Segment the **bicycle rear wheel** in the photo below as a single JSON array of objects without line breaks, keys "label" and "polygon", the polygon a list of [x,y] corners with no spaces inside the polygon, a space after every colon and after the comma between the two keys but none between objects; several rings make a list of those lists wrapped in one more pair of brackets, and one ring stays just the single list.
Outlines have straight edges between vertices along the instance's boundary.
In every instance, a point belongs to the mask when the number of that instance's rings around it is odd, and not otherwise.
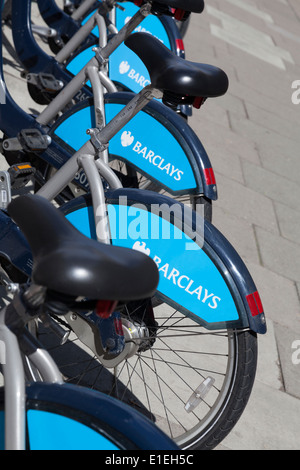
[{"label": "bicycle rear wheel", "polygon": [[[187,315],[180,303],[168,298],[157,297],[143,302],[126,304],[120,311],[126,342],[124,356],[110,358],[97,355],[97,328],[95,323],[91,329],[88,325],[90,317],[82,318],[76,314],[69,315],[65,327],[72,330],[70,341],[62,347],[59,342],[51,342],[47,334],[40,338],[43,344],[47,344],[62,372],[70,381],[101,390],[129,404],[150,418],[183,449],[211,449],[224,439],[238,420],[246,405],[251,392],[255,376],[257,357],[257,339],[255,333],[232,322],[226,322],[212,329],[192,315]],[[74,212],[70,211],[67,215],[75,226],[81,230],[86,229],[86,224],[93,220],[91,203],[85,198],[79,198],[71,203]],[[171,264],[164,266],[164,277],[169,277]],[[203,302],[199,302],[199,310],[204,309]],[[186,292],[182,289],[179,293],[183,296]],[[86,222],[82,217],[82,210],[86,217]],[[93,232],[84,232],[91,237]],[[234,291],[231,295],[237,300]],[[190,294],[193,289],[190,283]],[[180,284],[185,280],[182,276]]]},{"label": "bicycle rear wheel", "polygon": [[[45,331],[41,332],[39,338],[47,348],[58,364],[67,381],[102,391],[129,405],[145,415],[173,439],[182,449],[199,450],[215,448],[226,436],[234,426],[243,412],[251,393],[256,371],[257,353],[257,338],[255,332],[221,331],[209,332],[167,305],[163,304],[154,308],[155,319],[158,323],[154,343],[148,350],[140,350],[132,357],[126,358],[115,368],[109,368],[101,363],[94,351],[81,342],[77,335],[71,333],[69,341],[62,346],[54,336]],[[186,408],[193,401],[192,396],[208,378],[213,384],[207,397],[201,400],[192,412],[188,412]],[[143,314],[138,322],[127,314],[126,322],[131,321],[131,326],[145,325]]]}]

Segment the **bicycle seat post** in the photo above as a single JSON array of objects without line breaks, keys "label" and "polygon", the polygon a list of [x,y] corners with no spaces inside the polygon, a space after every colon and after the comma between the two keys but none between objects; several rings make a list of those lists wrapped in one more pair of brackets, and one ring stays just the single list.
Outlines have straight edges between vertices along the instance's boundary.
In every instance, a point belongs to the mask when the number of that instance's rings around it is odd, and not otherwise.
[{"label": "bicycle seat post", "polygon": [[76,50],[89,35],[97,24],[99,31],[99,46],[102,47],[106,45],[107,41],[106,26],[105,19],[97,12],[92,15],[92,17],[84,24],[80,28],[57,54],[55,57],[56,61],[61,64],[70,57],[72,53]]},{"label": "bicycle seat post", "polygon": [[88,179],[93,203],[93,208],[96,230],[97,240],[105,244],[110,244],[110,239],[111,239],[109,227],[109,222],[108,218],[104,191],[102,181],[98,171],[94,160],[94,156],[90,155],[83,155],[78,158],[78,162],[83,169]]},{"label": "bicycle seat post", "polygon": [[139,10],[121,30],[107,43],[106,24],[104,17],[97,10],[92,16],[78,31],[57,54],[55,57],[56,62],[63,63],[74,52],[93,30],[96,24],[98,25],[99,33],[99,46],[101,50],[101,56],[106,60],[115,50],[144,19],[144,18],[150,14],[151,8],[151,4],[146,4],[139,9]]},{"label": "bicycle seat post", "polygon": [[101,50],[101,54],[103,58],[107,59],[117,48],[135,29],[144,19],[146,17],[151,13],[151,9],[152,5],[149,3],[145,3],[138,11],[124,26],[118,33],[118,34],[112,37],[105,47]]}]

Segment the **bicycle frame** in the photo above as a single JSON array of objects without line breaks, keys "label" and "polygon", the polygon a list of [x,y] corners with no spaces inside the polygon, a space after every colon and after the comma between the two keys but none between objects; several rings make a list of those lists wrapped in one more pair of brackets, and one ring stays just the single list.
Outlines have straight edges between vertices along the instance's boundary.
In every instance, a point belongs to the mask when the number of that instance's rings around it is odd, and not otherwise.
[{"label": "bicycle frame", "polygon": [[[97,2],[94,1],[96,0],[84,0],[74,11],[71,16],[71,18],[75,20],[79,20],[83,18],[94,6]],[[112,11],[111,9],[112,16],[114,19],[115,15],[115,6]],[[112,21],[112,18],[110,18],[111,19]]]},{"label": "bicycle frame", "polygon": [[[98,7],[102,5],[94,0],[86,0],[70,15],[65,14],[58,6],[54,0],[47,1],[41,0],[37,1],[40,13],[48,26],[55,29],[57,33],[67,35],[70,40],[71,36],[79,30],[78,23],[84,19],[86,15],[97,8],[97,3],[98,3]],[[112,24],[109,25],[111,32],[115,32],[114,26],[115,22],[115,7],[109,6],[108,18]],[[94,37],[89,39],[96,39]]]},{"label": "bicycle frame", "polygon": [[[96,11],[83,27],[70,39],[66,45],[48,65],[50,57],[40,50],[32,35],[28,22],[24,28],[24,17],[30,20],[30,10],[31,0],[25,0],[20,7],[13,9],[14,37],[15,46],[20,58],[26,68],[27,61],[32,63],[34,55],[35,68],[30,67],[32,72],[47,68],[53,72],[53,66],[57,75],[58,79],[65,83],[66,77],[68,77],[66,86],[59,94],[46,108],[37,118],[37,122],[43,125],[48,125],[55,116],[75,97],[86,83],[90,80],[92,87],[92,93],[88,88],[80,93],[80,99],[93,96],[96,104],[95,109],[96,125],[98,122],[99,113],[103,115],[105,109],[99,104],[103,102],[103,87],[109,92],[116,92],[117,89],[113,83],[107,76],[107,70],[106,65],[109,57],[124,41],[133,30],[142,22],[144,18],[150,14],[150,4],[144,5],[124,27],[124,28],[107,43],[106,24],[104,18]],[[77,75],[72,78],[65,73],[62,74],[62,70],[59,66],[70,56],[89,35],[96,25],[99,30],[99,49],[95,49],[95,55]],[[22,54],[30,49],[30,58],[22,57]],[[31,45],[27,48],[24,48],[24,41]],[[96,77],[99,73],[100,81]],[[31,73],[30,79],[34,78]]]},{"label": "bicycle frame", "polygon": [[[31,0],[26,0],[21,4],[17,1],[14,6],[12,15],[13,21],[13,34],[16,51],[25,68],[30,72],[27,76],[29,83],[36,84],[35,72],[51,73],[63,84],[72,84],[73,89],[72,96],[75,102],[96,94],[100,88],[92,85],[92,90],[85,86],[88,80],[84,80],[84,75],[90,66],[98,67],[101,79],[102,85],[108,92],[115,92],[116,88],[113,82],[106,77],[107,73],[107,69],[106,65],[109,57],[116,51],[128,36],[150,13],[150,5],[145,5],[139,9],[129,22],[118,32],[112,23],[109,27],[116,35],[107,43],[106,23],[103,16],[96,11],[88,20],[70,39],[60,52],[54,58],[47,55],[37,44],[32,34],[30,26],[30,12]],[[74,52],[78,50],[79,46],[88,38],[96,26],[99,34],[99,49],[95,51],[93,59],[89,60],[84,67],[80,66],[80,71],[76,69],[72,75],[71,75],[60,66],[71,57]],[[79,74],[81,79],[74,83],[74,75],[76,79]],[[56,113],[62,109],[58,106],[54,111]],[[59,94],[60,99],[63,95]]]},{"label": "bicycle frame", "polygon": [[[122,43],[110,57],[109,66],[109,77],[122,89],[128,90],[138,93],[142,87],[149,83],[149,73],[141,60]],[[152,14],[147,17],[143,23],[135,31],[141,30],[149,32],[159,39],[165,46],[171,50],[178,56],[185,58],[183,42],[177,27],[173,19],[167,16],[162,16],[158,17]],[[91,57],[91,48],[83,47],[66,63],[66,69],[75,76],[82,67]],[[117,26],[117,30],[121,30],[128,20],[136,14],[139,8],[132,3],[128,2],[124,4],[124,11],[116,8],[116,17],[112,24]],[[192,113],[191,107],[183,106],[181,111],[189,117]],[[93,29],[92,34],[98,36],[97,29]]]},{"label": "bicycle frame", "polygon": [[[132,18],[119,34],[113,38],[107,43],[102,35],[103,43],[107,44],[99,50],[95,50],[96,57],[90,60],[88,64],[69,82],[59,94],[37,118],[37,122],[43,125],[49,124],[54,117],[64,108],[81,89],[83,84],[90,80],[92,84],[93,94],[96,105],[96,123],[97,121],[97,105],[100,112],[102,112],[99,106],[102,99],[102,85],[111,92],[117,90],[103,73],[103,69],[99,71],[99,65],[105,67],[107,61],[112,52],[116,49],[135,28],[146,15],[150,14],[149,5],[146,5],[140,9],[136,17]],[[105,21],[99,14],[97,21],[105,27]],[[73,44],[70,47],[72,48],[77,45],[76,37]],[[100,83],[97,76],[99,72]],[[92,27],[89,25],[88,30]],[[94,24],[94,20],[90,23]],[[61,55],[65,55],[63,51]]]},{"label": "bicycle frame", "polygon": [[[101,176],[106,179],[111,188],[115,190],[121,189],[120,182],[105,160],[105,154],[108,144],[115,135],[154,97],[159,99],[162,93],[148,86],[138,94],[106,125],[100,129],[94,128],[89,131],[91,137],[57,172],[41,189],[37,194],[51,200],[65,188],[74,178],[79,169],[83,168],[88,177],[92,197],[94,218],[98,239],[106,243],[110,243],[109,222]],[[252,295],[255,289],[252,279],[240,261],[238,256],[231,247],[220,242],[222,248],[216,258],[216,264],[223,259],[228,259],[229,266],[241,266],[237,271],[243,274],[235,279],[241,294],[244,312],[240,326],[250,324],[254,331],[263,331],[265,327],[261,316],[251,310],[246,295]],[[45,124],[52,116],[40,114],[39,124]],[[70,94],[64,97],[65,103],[69,102]],[[225,269],[220,262],[220,273]],[[212,245],[216,248],[215,243],[211,238]],[[213,231],[208,237],[213,237]],[[246,285],[243,278],[247,279]]]},{"label": "bicycle frame", "polygon": [[[93,201],[94,213],[96,226],[99,227],[99,235],[98,240],[109,244],[110,234],[106,232],[109,225],[107,217],[107,211],[105,205],[105,196],[102,182],[98,172],[102,175],[112,189],[117,189],[122,187],[121,183],[111,168],[107,165],[106,154],[107,146],[109,142],[124,126],[128,122],[152,99],[161,97],[161,92],[149,86],[133,98],[125,108],[111,121],[104,127],[100,131],[98,128],[89,130],[92,136],[92,140],[85,143],[55,175],[39,190],[37,194],[50,200],[54,199],[63,189],[68,183],[74,179],[76,173],[82,168],[85,172],[88,179]],[[98,157],[95,161],[96,151]]]},{"label": "bicycle frame", "polygon": [[[97,26],[99,30],[99,45],[102,51],[95,51],[95,55],[99,60],[94,57],[84,68],[94,65],[100,69],[106,62],[108,58],[126,38],[143,20],[150,12],[149,4],[142,7],[130,21],[107,44],[106,25],[104,18],[96,11],[83,27],[77,31],[55,58],[48,55],[37,44],[32,34],[30,18],[31,16],[31,0],[25,0],[22,2],[17,1],[14,6],[12,14],[13,26],[13,35],[16,52],[25,69],[30,71],[30,74],[42,72],[50,73],[65,84],[68,84],[74,76],[62,69],[61,64],[70,57],[73,52],[77,50],[81,43],[89,36],[91,31]],[[103,85],[108,87],[108,91],[116,91],[115,86],[106,79]],[[85,87],[85,91],[86,97],[92,96],[95,91]],[[74,93],[72,97],[84,86],[87,80],[84,80],[79,89]]]},{"label": "bicycle frame", "polygon": [[[127,190],[123,190],[118,179],[108,166],[104,158],[108,143],[117,132],[124,127],[125,123],[130,121],[135,114],[153,97],[160,98],[160,92],[149,86],[143,90],[108,124],[100,129],[96,128],[89,130],[92,139],[85,144],[73,156],[41,190],[38,194],[50,200],[54,198],[68,183],[74,179],[74,175],[81,167],[85,171],[90,186],[93,204],[94,219],[97,230],[97,238],[104,243],[110,243],[111,235],[109,231],[110,221],[101,178],[104,177],[115,192],[115,197],[125,194]],[[248,272],[237,255],[223,237],[208,224],[208,231],[204,235],[208,244],[211,243],[210,261],[219,273],[227,273],[231,270],[230,276],[234,277],[227,287],[236,303],[234,307],[239,307],[240,316],[237,320],[229,318],[221,324],[215,326],[226,329],[232,328],[243,329],[249,329],[261,333],[265,332],[265,324],[263,314],[259,306],[256,311],[251,309],[251,302],[255,301],[257,292],[254,284]],[[153,196],[153,192],[146,195],[137,191],[137,200],[148,205],[159,200],[159,196]],[[66,206],[61,208],[63,212],[67,210]],[[194,225],[190,219],[189,226]],[[191,212],[191,220],[195,214]],[[18,403],[19,411],[22,404]],[[20,387],[20,395],[22,398],[22,391]],[[196,263],[197,270],[200,264]],[[16,403],[11,402],[14,407]],[[186,273],[183,277],[187,278]],[[4,331],[4,335],[8,332]]]},{"label": "bicycle frame", "polygon": [[[106,59],[119,43],[121,36],[126,37],[128,33],[149,11],[146,5],[121,31],[121,35],[115,36],[116,40],[110,42],[100,50],[102,55],[94,57],[80,73],[75,77],[68,84],[41,114],[35,119],[16,106],[10,96],[3,89],[3,94],[6,98],[6,105],[1,105],[0,112],[3,112],[2,127],[3,132],[8,138],[13,137],[22,129],[36,128],[44,134],[47,130],[47,126],[57,114],[81,89],[88,80],[92,83],[94,94],[95,125],[105,125],[105,115],[103,101],[103,86],[111,92],[115,92],[115,87],[105,74],[105,63]],[[209,177],[212,166],[206,153],[199,140],[193,144],[193,149],[185,156],[186,166],[191,174],[191,178],[186,182],[186,186],[181,185],[180,190],[170,187],[164,182],[162,186],[174,194],[203,194],[211,200],[217,200],[216,184]],[[40,157],[54,167],[58,168],[69,160],[69,152],[54,139],[46,152],[42,153]],[[18,13],[14,13],[22,22],[30,4],[30,0],[24,0]],[[163,122],[171,122],[174,112],[161,105],[161,111],[164,107]],[[22,34],[17,34],[19,42],[21,37],[26,41],[30,32],[29,28],[24,29],[19,23],[20,30],[16,27],[16,32],[22,30]],[[180,134],[179,121],[181,127],[181,119],[175,115],[178,122],[173,139]],[[193,139],[186,131],[183,139],[187,139],[189,146]],[[27,60],[36,61],[36,54],[32,50],[32,57]],[[153,172],[146,174],[152,180]],[[101,61],[104,70],[99,71]],[[99,16],[99,21],[104,22],[103,17]],[[8,140],[6,150],[10,149]],[[156,168],[149,168],[150,172]],[[134,151],[130,157],[134,157]],[[172,157],[168,157],[172,163]],[[51,65],[56,62],[50,61]],[[143,174],[143,166],[141,170]]]},{"label": "bicycle frame", "polygon": [[[105,148],[105,144],[110,138],[123,124],[123,120],[130,119],[132,112],[132,105],[128,105],[116,118],[114,123],[110,123],[100,131],[93,135],[94,143],[89,141],[69,160],[68,164],[61,168],[54,177],[55,185],[45,185],[38,194],[50,200],[68,183],[80,166],[84,169],[89,179],[93,204],[93,209],[98,239],[105,243],[110,243],[110,235],[109,231],[110,221],[101,179],[96,170],[110,182],[111,186],[115,188],[115,197],[120,197],[124,191],[112,171],[99,157]],[[204,237],[208,243],[212,243],[210,261],[213,266],[230,277],[230,287],[227,286],[228,292],[234,293],[234,301],[239,307],[239,314],[236,321],[224,321],[214,326],[218,329],[225,328],[251,329],[259,333],[264,333],[266,329],[264,318],[262,311],[253,311],[251,304],[258,295],[256,288],[247,270],[238,256],[229,244],[213,228],[208,225],[208,231],[204,233]],[[19,389],[17,397],[8,398],[8,405],[13,415],[14,421],[10,417],[7,427],[7,434],[11,438],[12,445],[20,445],[15,439],[22,440],[23,436],[21,432],[18,436],[13,433],[17,425],[24,430],[23,419],[24,414],[23,385],[10,374],[4,379],[13,381],[13,386]],[[88,346],[94,351],[100,360],[97,349],[93,350],[93,328],[89,321],[79,317],[77,325],[73,326],[74,330],[80,339],[82,332],[92,338]],[[153,193],[147,192],[147,197],[141,190],[136,190],[137,200],[144,204],[150,204],[159,201],[159,195],[154,199]],[[147,89],[142,93],[136,96],[136,108],[144,101],[153,96],[159,96],[156,90]],[[8,330],[1,326],[1,314],[0,317],[0,337],[9,342],[9,347],[14,349],[16,345]],[[8,348],[7,352],[17,367],[21,366],[20,357],[15,358]],[[55,370],[50,369],[54,380],[60,381],[60,377]],[[117,367],[119,363],[117,358],[116,362],[108,362],[107,367]],[[128,240],[123,240],[119,246],[132,247],[132,242],[127,246]],[[69,208],[61,207],[62,213],[67,212]],[[189,227],[193,226],[192,219],[188,223]],[[196,261],[196,269],[199,270],[199,263]],[[33,361],[34,365],[40,367],[40,364]],[[121,362],[124,358],[121,354],[119,359]],[[182,289],[179,289],[179,294],[182,295]],[[187,317],[192,315],[187,311]],[[192,211],[190,217],[194,217]],[[13,427],[9,427],[13,421]],[[218,283],[217,277],[214,282]]]},{"label": "bicycle frame", "polygon": [[[5,353],[4,357],[0,357],[0,363],[2,364],[5,386],[5,445],[7,450],[25,450],[26,434],[25,422],[26,418],[25,413],[25,404],[26,400],[24,363],[22,357],[22,353],[27,357],[33,365],[40,373],[44,381],[50,383],[63,384],[62,376],[58,368],[48,352],[40,348],[39,344],[35,342],[33,337],[25,329],[23,338],[26,345],[26,350],[22,351],[21,346],[17,338],[7,325],[6,314],[9,307],[6,307],[0,311],[0,340],[5,347],[5,351],[0,349],[0,354]],[[19,299],[17,293],[13,301],[22,317],[25,317],[26,309]]]},{"label": "bicycle frame", "polygon": [[[51,28],[55,28],[60,35],[67,35],[69,40],[71,38],[75,24],[78,30],[78,22],[82,22],[83,25],[90,16],[100,7],[102,2],[90,0],[86,0],[73,12],[71,16],[65,15],[57,5],[55,0],[38,0],[39,10],[44,20]],[[178,55],[184,58],[184,49],[181,37],[173,19],[167,16],[163,15],[160,20],[166,30],[166,33],[168,37],[168,46]],[[121,10],[113,6],[114,0],[109,2],[106,8],[109,21],[108,28],[112,33],[117,33],[116,25],[120,30],[118,23],[118,14]],[[94,39],[98,36],[98,31],[94,29],[92,32]],[[126,12],[126,5],[121,7]],[[131,6],[133,5],[128,2]]]},{"label": "bicycle frame", "polygon": [[[32,33],[32,28],[30,19],[31,15],[31,0],[25,0],[21,2],[18,0],[13,0],[12,19],[12,26],[14,43],[16,52],[26,71],[29,82],[35,83],[33,74],[41,72],[51,74],[58,80],[65,84],[69,82],[87,63],[93,55],[91,47],[97,43],[102,47],[107,43],[106,33],[107,26],[103,21],[104,17],[96,10],[88,20],[79,28],[77,22],[74,26],[69,41],[55,57],[47,55],[38,45]],[[121,45],[123,41],[145,18],[138,10],[134,16],[133,29],[122,28],[118,31],[112,21],[107,28],[119,38],[114,49],[110,51],[110,55]],[[55,2],[44,2],[41,0],[39,6],[47,21],[47,14],[51,19],[62,16],[59,22],[63,24],[71,20],[69,16],[62,13],[60,9],[56,6]],[[79,64],[74,67],[69,70],[61,65],[72,57],[74,52],[79,53],[77,52],[83,50],[87,51],[87,55],[82,57]],[[175,39],[171,41],[172,49],[176,51],[179,56],[183,56],[178,47],[179,42]],[[91,89],[85,85],[84,92],[86,97],[92,96]],[[90,33],[97,31],[98,38]],[[123,30],[124,34],[119,35]],[[172,32],[172,37],[176,34]]]}]

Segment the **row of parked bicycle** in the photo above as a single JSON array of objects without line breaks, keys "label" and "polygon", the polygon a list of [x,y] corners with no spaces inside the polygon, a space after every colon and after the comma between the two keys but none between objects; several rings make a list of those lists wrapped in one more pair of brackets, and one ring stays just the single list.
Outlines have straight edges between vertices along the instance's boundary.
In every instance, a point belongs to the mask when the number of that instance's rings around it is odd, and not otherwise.
[{"label": "row of parked bicycle", "polygon": [[[190,114],[199,110],[206,100],[226,94],[229,79],[224,71],[214,65],[191,62],[185,59],[183,40],[191,14],[200,15],[205,7],[202,0],[144,0],[128,1],[102,0],[1,0],[2,26],[11,29],[14,50],[30,97],[44,107],[40,113],[29,113],[17,104],[5,80],[1,39],[0,114],[2,137],[2,158],[9,168],[0,172],[1,199],[0,224],[0,280],[6,291],[0,316],[0,354],[4,384],[0,401],[0,446],[7,449],[116,449],[189,450],[212,449],[226,437],[242,414],[252,390],[257,362],[257,335],[266,333],[266,322],[259,294],[250,274],[237,252],[212,223],[212,203],[217,200],[217,187],[212,164],[200,140],[188,123]],[[33,7],[43,21],[35,25],[31,15]]]}]

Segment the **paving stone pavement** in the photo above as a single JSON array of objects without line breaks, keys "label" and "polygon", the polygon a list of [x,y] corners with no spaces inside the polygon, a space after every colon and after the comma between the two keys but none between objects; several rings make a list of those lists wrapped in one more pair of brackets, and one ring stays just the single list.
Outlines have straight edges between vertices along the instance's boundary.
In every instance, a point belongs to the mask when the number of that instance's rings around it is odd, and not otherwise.
[{"label": "paving stone pavement", "polygon": [[[200,111],[195,112],[190,122],[209,154],[217,179],[219,198],[213,209],[213,222],[232,243],[246,263],[256,283],[264,305],[267,320],[268,332],[259,338],[259,360],[256,382],[248,405],[240,421],[217,449],[246,450],[292,450],[300,448],[300,208],[299,204],[300,188],[299,128],[300,106],[300,0],[207,0],[203,15],[193,15],[185,41],[187,59],[217,65],[226,71],[230,80],[229,90],[225,97],[208,100]],[[8,45],[5,54],[4,69],[8,87],[15,100],[25,108],[39,111],[40,107],[29,99]],[[9,30],[4,30],[5,36],[9,41]]]},{"label": "paving stone pavement", "polygon": [[300,449],[300,443],[300,274],[300,214],[299,203],[300,185],[299,130],[300,108],[298,91],[300,83],[292,84],[300,78],[300,3],[296,0],[206,0],[206,7],[202,16],[193,15],[191,25],[185,38],[187,59],[215,64],[227,72],[230,82],[229,91],[224,97],[207,101],[199,113],[195,113],[190,123],[204,144],[216,173],[219,198],[214,206],[213,223],[226,235],[245,261],[257,285],[265,308],[268,330],[267,335],[259,337],[259,360],[256,382],[248,405],[242,417],[232,432],[220,445],[218,449],[274,449]]}]

